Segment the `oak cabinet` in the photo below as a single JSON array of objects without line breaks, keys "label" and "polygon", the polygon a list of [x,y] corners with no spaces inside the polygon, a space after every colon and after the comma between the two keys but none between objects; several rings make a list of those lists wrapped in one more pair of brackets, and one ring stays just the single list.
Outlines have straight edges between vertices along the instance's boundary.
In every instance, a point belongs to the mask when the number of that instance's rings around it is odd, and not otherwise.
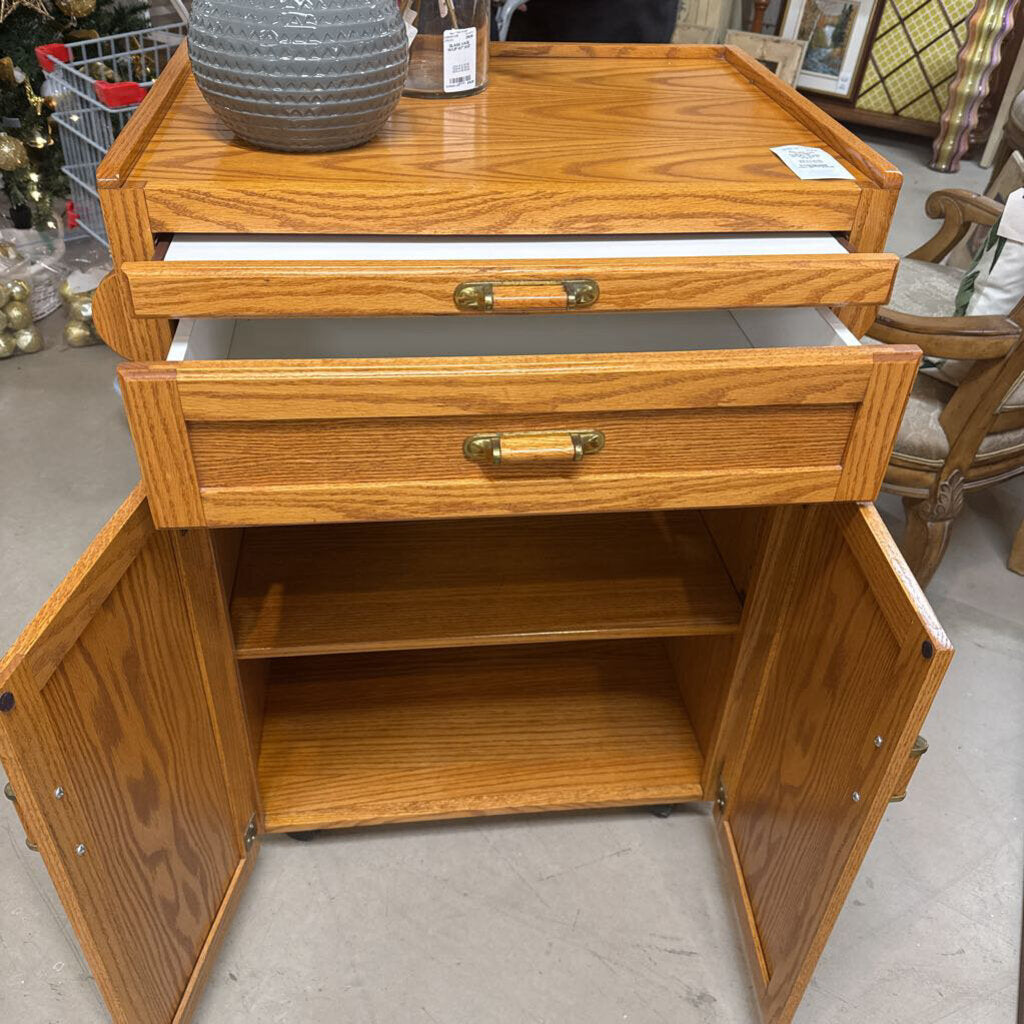
[{"label": "oak cabinet", "polygon": [[[117,1024],[181,1024],[188,1019],[266,833],[518,812],[709,801],[765,1022],[789,1022],[889,799],[903,792],[919,729],[953,651],[872,506],[920,355],[915,348],[860,346],[857,335],[889,291],[896,260],[880,252],[900,180],[895,170],[737,52],[725,48],[503,47],[498,48],[489,92],[447,105],[404,102],[383,138],[342,158],[264,154],[234,143],[201,102],[180,53],[107,159],[99,177],[116,266],[97,297],[97,319],[125,363],[120,384],[144,479],[0,665],[0,752],[24,823],[42,855]],[[767,147],[790,142],[824,146],[851,168],[850,181],[794,181]],[[567,100],[587,124],[567,135]]]}]

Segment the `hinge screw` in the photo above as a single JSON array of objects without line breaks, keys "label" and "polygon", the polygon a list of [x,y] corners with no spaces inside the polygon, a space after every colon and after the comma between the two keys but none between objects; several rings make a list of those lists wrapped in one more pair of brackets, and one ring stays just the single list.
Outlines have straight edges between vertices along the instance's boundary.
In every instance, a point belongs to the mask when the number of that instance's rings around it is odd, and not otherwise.
[{"label": "hinge screw", "polygon": [[854,803],[859,803],[861,799],[861,794],[857,791],[852,792],[852,799]]},{"label": "hinge screw", "polygon": [[9,691],[0,692],[0,712],[7,713],[14,709],[15,705],[15,699],[13,694]]},{"label": "hinge screw", "polygon": [[75,848],[75,852],[77,856],[82,857],[86,856],[87,851],[87,846],[83,843],[79,843]]},{"label": "hinge screw", "polygon": [[60,800],[64,798],[65,794],[63,787],[59,786],[54,790],[54,796],[56,800]]},{"label": "hinge screw", "polygon": [[879,735],[874,738],[874,745],[876,748],[880,748],[884,745],[884,740],[882,736]]}]

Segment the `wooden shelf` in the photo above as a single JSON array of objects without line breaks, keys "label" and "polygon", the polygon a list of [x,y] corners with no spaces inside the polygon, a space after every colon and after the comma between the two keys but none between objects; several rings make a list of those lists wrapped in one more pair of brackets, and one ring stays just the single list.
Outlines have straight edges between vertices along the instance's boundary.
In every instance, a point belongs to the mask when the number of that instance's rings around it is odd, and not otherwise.
[{"label": "wooden shelf", "polygon": [[530,811],[700,800],[702,760],[663,642],[649,640],[368,654],[269,661],[259,775],[267,831],[275,832]]},{"label": "wooden shelf", "polygon": [[245,533],[231,604],[232,621],[238,656],[243,659],[348,652],[591,639],[731,633],[738,628],[741,606],[698,512],[481,519],[252,529]]}]

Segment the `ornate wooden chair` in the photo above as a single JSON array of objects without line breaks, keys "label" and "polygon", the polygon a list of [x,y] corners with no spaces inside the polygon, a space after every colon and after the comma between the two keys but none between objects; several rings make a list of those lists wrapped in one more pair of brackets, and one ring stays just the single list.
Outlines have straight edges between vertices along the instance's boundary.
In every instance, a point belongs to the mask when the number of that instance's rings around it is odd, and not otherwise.
[{"label": "ornate wooden chair", "polygon": [[925,206],[928,217],[944,221],[934,237],[902,260],[890,306],[881,307],[867,339],[883,343],[911,343],[919,346],[927,357],[958,362],[945,364],[963,379],[957,384],[922,371],[918,374],[885,479],[884,489],[902,496],[908,520],[901,548],[921,584],[926,586],[945,553],[953,520],[962,509],[965,492],[1000,482],[1024,471],[1024,299],[1006,316],[953,316],[956,295],[963,272],[941,262],[975,224],[990,226],[1000,217],[1001,204],[965,190],[945,189],[931,194]]}]

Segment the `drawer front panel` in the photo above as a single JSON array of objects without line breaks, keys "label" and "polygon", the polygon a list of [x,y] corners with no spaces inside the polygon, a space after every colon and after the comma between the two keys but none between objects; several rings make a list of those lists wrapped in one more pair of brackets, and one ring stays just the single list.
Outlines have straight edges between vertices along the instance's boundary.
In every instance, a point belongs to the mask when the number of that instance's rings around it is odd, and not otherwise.
[{"label": "drawer front panel", "polygon": [[898,261],[894,255],[874,253],[809,255],[715,256],[689,258],[549,260],[470,262],[246,262],[154,261],[122,265],[135,317],[236,317],[402,315],[424,314],[489,315],[458,308],[456,290],[468,283],[490,282],[513,298],[522,290],[522,301],[495,302],[495,310],[524,313],[553,312],[550,289],[529,288],[530,282],[554,284],[584,280],[597,282],[597,298],[571,315],[586,315],[586,310],[619,311],[869,304],[887,303]]},{"label": "drawer front panel", "polygon": [[[832,500],[846,489],[865,499],[875,494],[916,364],[916,350],[843,349],[771,352],[686,353],[633,357],[525,357],[472,360],[354,361],[222,363],[122,367],[124,397],[150,499],[163,526],[216,526],[698,507]],[[476,435],[510,435],[507,462],[464,455],[465,442]],[[600,431],[604,447],[577,457],[547,440]]]}]

